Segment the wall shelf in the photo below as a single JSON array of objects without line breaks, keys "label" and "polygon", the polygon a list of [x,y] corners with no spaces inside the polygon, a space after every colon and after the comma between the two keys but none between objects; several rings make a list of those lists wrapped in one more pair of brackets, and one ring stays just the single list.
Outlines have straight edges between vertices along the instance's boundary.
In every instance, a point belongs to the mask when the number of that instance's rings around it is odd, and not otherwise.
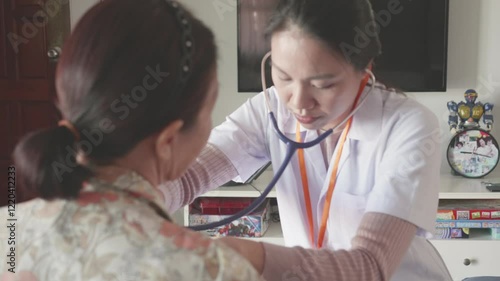
[{"label": "wall shelf", "polygon": [[481,179],[468,179],[460,176],[456,176],[449,174],[451,173],[441,175],[440,191],[439,198],[442,199],[500,199],[500,192],[492,192],[487,189],[481,182],[485,181],[496,182],[500,182],[500,169],[497,169],[489,175]]},{"label": "wall shelf", "polygon": [[[439,198],[442,199],[500,199],[500,192],[491,192],[484,187],[481,183],[483,181],[500,182],[500,173],[495,172],[482,179],[469,179],[449,174],[442,174],[441,178]],[[220,187],[203,195],[203,197],[258,197],[267,186],[273,175],[271,170],[266,170],[260,177],[253,181],[251,185],[229,186]],[[276,198],[276,191],[273,189],[268,196],[270,198]]]}]

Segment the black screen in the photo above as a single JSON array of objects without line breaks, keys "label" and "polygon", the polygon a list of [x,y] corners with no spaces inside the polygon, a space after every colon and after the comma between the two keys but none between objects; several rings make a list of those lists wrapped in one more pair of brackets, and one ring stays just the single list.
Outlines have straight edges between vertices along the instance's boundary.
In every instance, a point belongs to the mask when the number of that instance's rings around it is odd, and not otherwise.
[{"label": "black screen", "polygon": [[[448,0],[372,0],[372,4],[380,31],[379,35],[382,46],[382,54],[375,59],[374,69],[377,79],[389,86],[409,92],[446,91],[448,22]],[[262,91],[260,79],[260,63],[263,56],[269,49],[269,43],[265,41],[263,34],[267,21],[277,2],[276,0],[240,0],[238,7],[238,92],[258,92]],[[394,10],[388,7],[397,3],[397,13],[389,13]],[[268,76],[268,85],[272,85],[269,74]]]},{"label": "black screen", "polygon": [[[375,71],[379,80],[408,92],[439,91],[446,91],[447,49],[448,5],[448,0],[420,0],[410,1],[401,1],[401,12],[396,15],[392,15],[390,23],[381,27],[379,36],[382,44],[382,55],[376,59]],[[372,5],[376,14],[387,7],[387,3],[393,0],[374,0]],[[378,17],[377,22],[383,23],[383,19]]]}]

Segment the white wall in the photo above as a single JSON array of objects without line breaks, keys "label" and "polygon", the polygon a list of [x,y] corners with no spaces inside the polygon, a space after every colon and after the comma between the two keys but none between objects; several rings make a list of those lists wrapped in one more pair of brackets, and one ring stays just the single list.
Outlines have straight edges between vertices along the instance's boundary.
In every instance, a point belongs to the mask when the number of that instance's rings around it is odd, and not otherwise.
[{"label": "white wall", "polygon": [[93,5],[99,1],[100,0],[70,0],[70,8],[71,22],[71,26],[74,27],[75,25],[84,13]]},{"label": "white wall", "polygon": [[[448,131],[446,102],[450,100],[458,101],[463,99],[463,94],[467,88],[475,88],[479,94],[479,100],[483,102],[491,102],[500,106],[500,70],[497,66],[500,62],[500,34],[497,29],[500,25],[500,18],[496,14],[500,9],[500,0],[450,0],[448,72],[448,91],[433,93],[411,93],[410,95],[432,110],[442,120],[442,129]],[[252,95],[237,92],[237,38],[236,34],[237,22],[235,4],[237,0],[180,0],[185,4],[215,32],[219,49],[219,65],[220,95],[213,116],[214,125],[222,122],[226,116]],[[76,21],[87,8],[98,0],[71,0],[72,23]],[[494,112],[499,120],[494,127],[493,135],[500,141],[500,123],[499,108],[495,107]],[[449,169],[443,152],[443,160],[442,169],[443,173],[447,173]],[[447,146],[447,138],[442,144],[443,151]]]}]

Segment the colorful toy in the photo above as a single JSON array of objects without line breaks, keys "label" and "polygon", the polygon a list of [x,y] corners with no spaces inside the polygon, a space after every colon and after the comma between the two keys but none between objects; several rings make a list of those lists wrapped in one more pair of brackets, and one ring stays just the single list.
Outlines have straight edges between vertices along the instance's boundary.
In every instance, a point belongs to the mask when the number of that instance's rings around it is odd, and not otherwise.
[{"label": "colorful toy", "polygon": [[478,95],[476,91],[471,88],[464,93],[465,102],[462,101],[458,103],[451,101],[448,102],[447,106],[450,113],[448,123],[450,127],[450,131],[454,134],[458,131],[459,132],[465,129],[480,128],[479,120],[483,117],[483,121],[486,126],[485,130],[490,131],[494,122],[492,112],[494,104],[488,103],[483,104],[480,102],[476,102]]}]

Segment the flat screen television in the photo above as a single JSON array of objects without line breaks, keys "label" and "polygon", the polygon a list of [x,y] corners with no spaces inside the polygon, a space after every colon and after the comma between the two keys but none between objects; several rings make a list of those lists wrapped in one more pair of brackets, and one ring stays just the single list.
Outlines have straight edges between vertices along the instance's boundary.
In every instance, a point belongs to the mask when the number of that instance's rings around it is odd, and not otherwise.
[{"label": "flat screen television", "polygon": [[[371,0],[372,5],[380,31],[379,35],[382,46],[382,54],[375,59],[374,69],[377,79],[389,86],[408,92],[446,92],[447,70],[448,23],[449,0]],[[260,70],[261,59],[269,49],[269,43],[264,40],[264,30],[271,15],[279,0],[238,0],[238,92],[262,92]],[[401,3],[397,8],[398,13],[388,13],[395,10],[387,8],[395,2]],[[267,70],[268,85],[272,85],[272,81]]]}]

